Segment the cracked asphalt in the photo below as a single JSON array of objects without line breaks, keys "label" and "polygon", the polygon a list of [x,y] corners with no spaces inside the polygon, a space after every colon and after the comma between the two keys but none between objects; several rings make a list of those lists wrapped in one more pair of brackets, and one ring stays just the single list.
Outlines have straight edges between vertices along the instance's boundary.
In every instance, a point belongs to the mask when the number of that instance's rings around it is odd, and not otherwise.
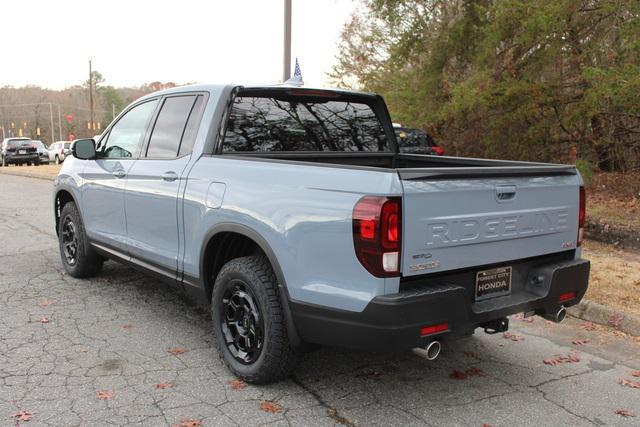
[{"label": "cracked asphalt", "polygon": [[[640,369],[640,342],[604,327],[591,327],[573,318],[558,326],[537,317],[533,322],[512,318],[512,338],[478,332],[472,337],[444,345],[441,357],[432,363],[410,352],[382,354],[327,348],[306,355],[291,380],[268,386],[237,385],[214,351],[207,309],[193,306],[177,293],[130,268],[109,261],[98,278],[80,281],[64,274],[59,258],[51,210],[51,182],[0,174],[0,426],[143,425],[179,425],[180,421],[197,420],[203,425],[467,425],[471,426],[552,425],[637,425],[640,421],[640,389],[620,384],[621,380],[640,382],[632,373]],[[550,365],[542,361],[571,354],[573,362]],[[29,422],[13,416],[21,411],[31,414]],[[615,413],[619,408],[637,416],[628,418]],[[271,413],[260,408],[263,401],[272,402]],[[582,345],[571,344],[576,340],[589,341]],[[187,350],[174,355],[168,349]]]}]

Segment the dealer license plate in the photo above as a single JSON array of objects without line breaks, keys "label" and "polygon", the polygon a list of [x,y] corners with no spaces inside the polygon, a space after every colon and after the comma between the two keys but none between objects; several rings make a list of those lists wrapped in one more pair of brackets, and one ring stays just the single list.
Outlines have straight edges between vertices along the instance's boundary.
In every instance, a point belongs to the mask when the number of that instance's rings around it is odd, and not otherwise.
[{"label": "dealer license plate", "polygon": [[26,154],[26,150],[18,150],[18,154]]},{"label": "dealer license plate", "polygon": [[477,272],[476,276],[475,297],[476,301],[510,294],[511,290],[512,267],[508,266],[487,270]]}]

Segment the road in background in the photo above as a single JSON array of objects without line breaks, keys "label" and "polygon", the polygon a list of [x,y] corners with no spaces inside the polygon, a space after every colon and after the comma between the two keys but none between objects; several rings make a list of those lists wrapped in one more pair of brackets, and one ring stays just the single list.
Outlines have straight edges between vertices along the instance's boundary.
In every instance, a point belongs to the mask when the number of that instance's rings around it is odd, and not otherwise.
[{"label": "road in background", "polygon": [[[511,335],[486,335],[479,331],[468,339],[444,345],[442,357],[431,363],[409,352],[382,354],[326,348],[305,356],[291,381],[257,387],[235,382],[214,351],[208,310],[188,304],[178,293],[127,267],[108,261],[100,276],[90,280],[76,280],[62,273],[53,225],[50,181],[0,174],[0,182],[0,408],[0,425],[10,425],[20,410],[34,414],[26,425],[170,425],[187,419],[202,421],[202,425],[406,425],[636,425],[640,417],[640,390],[630,386],[640,381],[633,373],[640,369],[640,345],[637,340],[606,328],[571,319],[559,326],[540,319],[512,319]],[[637,415],[633,418],[615,413],[620,410]]]}]

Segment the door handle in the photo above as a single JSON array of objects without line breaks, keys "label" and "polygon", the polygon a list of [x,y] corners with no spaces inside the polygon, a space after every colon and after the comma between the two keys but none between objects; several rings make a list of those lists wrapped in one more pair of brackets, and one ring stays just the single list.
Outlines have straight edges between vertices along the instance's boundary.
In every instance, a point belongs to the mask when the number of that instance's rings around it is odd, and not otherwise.
[{"label": "door handle", "polygon": [[120,169],[113,171],[113,175],[117,178],[124,178],[126,175],[125,171],[121,169]]},{"label": "door handle", "polygon": [[172,171],[169,171],[162,174],[162,180],[171,182],[176,180],[178,179],[178,175],[176,173]]}]

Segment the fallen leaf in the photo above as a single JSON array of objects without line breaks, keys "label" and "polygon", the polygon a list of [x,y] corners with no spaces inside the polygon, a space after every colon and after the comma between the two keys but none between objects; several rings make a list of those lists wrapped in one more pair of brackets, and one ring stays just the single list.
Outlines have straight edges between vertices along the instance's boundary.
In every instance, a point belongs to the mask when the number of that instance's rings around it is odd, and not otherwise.
[{"label": "fallen leaf", "polygon": [[369,378],[373,379],[381,377],[383,372],[381,370],[377,370],[372,368],[365,368],[356,373],[355,377],[360,378]]},{"label": "fallen leaf", "polygon": [[200,427],[202,424],[201,420],[191,419],[184,419],[174,424],[173,423],[171,427]]},{"label": "fallen leaf", "polygon": [[449,375],[450,378],[460,380],[466,379],[472,376],[478,375],[482,373],[482,369],[475,367],[470,367],[464,371],[460,371],[456,370],[452,371]]},{"label": "fallen leaf", "polygon": [[482,426],[483,427],[492,427],[492,425],[484,423]]},{"label": "fallen leaf", "polygon": [[55,303],[55,301],[50,299],[40,299],[37,304],[42,307],[45,307],[50,305],[54,303]]},{"label": "fallen leaf", "polygon": [[246,387],[246,383],[240,380],[236,379],[229,382],[230,385],[233,390],[240,390],[245,388]]},{"label": "fallen leaf", "polygon": [[130,324],[123,324],[121,327],[124,329],[131,329],[135,327],[134,325]]},{"label": "fallen leaf", "polygon": [[263,400],[260,404],[260,409],[263,411],[270,413],[278,413],[282,411],[282,407],[276,403],[275,402]]},{"label": "fallen leaf", "polygon": [[20,410],[20,411],[12,415],[12,418],[16,418],[17,420],[24,421],[29,421],[34,415],[35,414],[25,410]]},{"label": "fallen leaf", "polygon": [[175,355],[177,355],[185,353],[189,351],[189,350],[182,348],[176,347],[178,348],[172,348],[167,350],[170,354]]},{"label": "fallen leaf", "polygon": [[628,387],[640,389],[640,382],[633,381],[624,379],[620,379],[620,384],[624,386],[628,386]]},{"label": "fallen leaf", "polygon": [[518,335],[507,332],[503,334],[503,338],[508,339],[512,341],[523,341],[525,337]]},{"label": "fallen leaf", "polygon": [[515,319],[519,320],[523,322],[531,323],[534,321],[534,317],[532,316],[525,317],[523,313],[520,313],[515,316]]},{"label": "fallen leaf", "polygon": [[102,400],[109,400],[113,398],[115,393],[113,391],[107,390],[103,390],[105,391],[99,391],[96,393],[98,398]]},{"label": "fallen leaf", "polygon": [[39,321],[40,323],[45,324],[50,323],[50,320],[48,318],[44,317],[42,317]]},{"label": "fallen leaf", "polygon": [[174,386],[172,383],[157,383],[159,384],[155,384],[155,388],[158,389],[165,389],[170,388]]},{"label": "fallen leaf", "polygon": [[634,371],[630,374],[634,377],[640,377],[640,370],[638,371]]},{"label": "fallen leaf", "polygon": [[572,344],[578,346],[584,345],[590,342],[588,341],[590,340],[581,340],[580,339],[572,341]]},{"label": "fallen leaf", "polygon": [[618,409],[614,411],[615,413],[616,414],[625,417],[635,417],[635,414],[631,413],[631,412],[624,409]]},{"label": "fallen leaf", "polygon": [[615,313],[609,318],[608,323],[608,324],[614,328],[619,329],[621,323],[624,318],[624,316],[620,313]]},{"label": "fallen leaf", "polygon": [[576,363],[581,361],[578,355],[574,353],[569,353],[566,355],[556,355],[555,357],[543,360],[543,363],[549,365],[554,366],[559,364],[568,363]]},{"label": "fallen leaf", "polygon": [[585,323],[581,325],[581,328],[585,330],[592,331],[594,331],[598,328],[591,322],[585,322]]},{"label": "fallen leaf", "polygon": [[480,357],[478,353],[471,351],[464,351],[463,354],[467,357],[476,359],[480,359]]}]

